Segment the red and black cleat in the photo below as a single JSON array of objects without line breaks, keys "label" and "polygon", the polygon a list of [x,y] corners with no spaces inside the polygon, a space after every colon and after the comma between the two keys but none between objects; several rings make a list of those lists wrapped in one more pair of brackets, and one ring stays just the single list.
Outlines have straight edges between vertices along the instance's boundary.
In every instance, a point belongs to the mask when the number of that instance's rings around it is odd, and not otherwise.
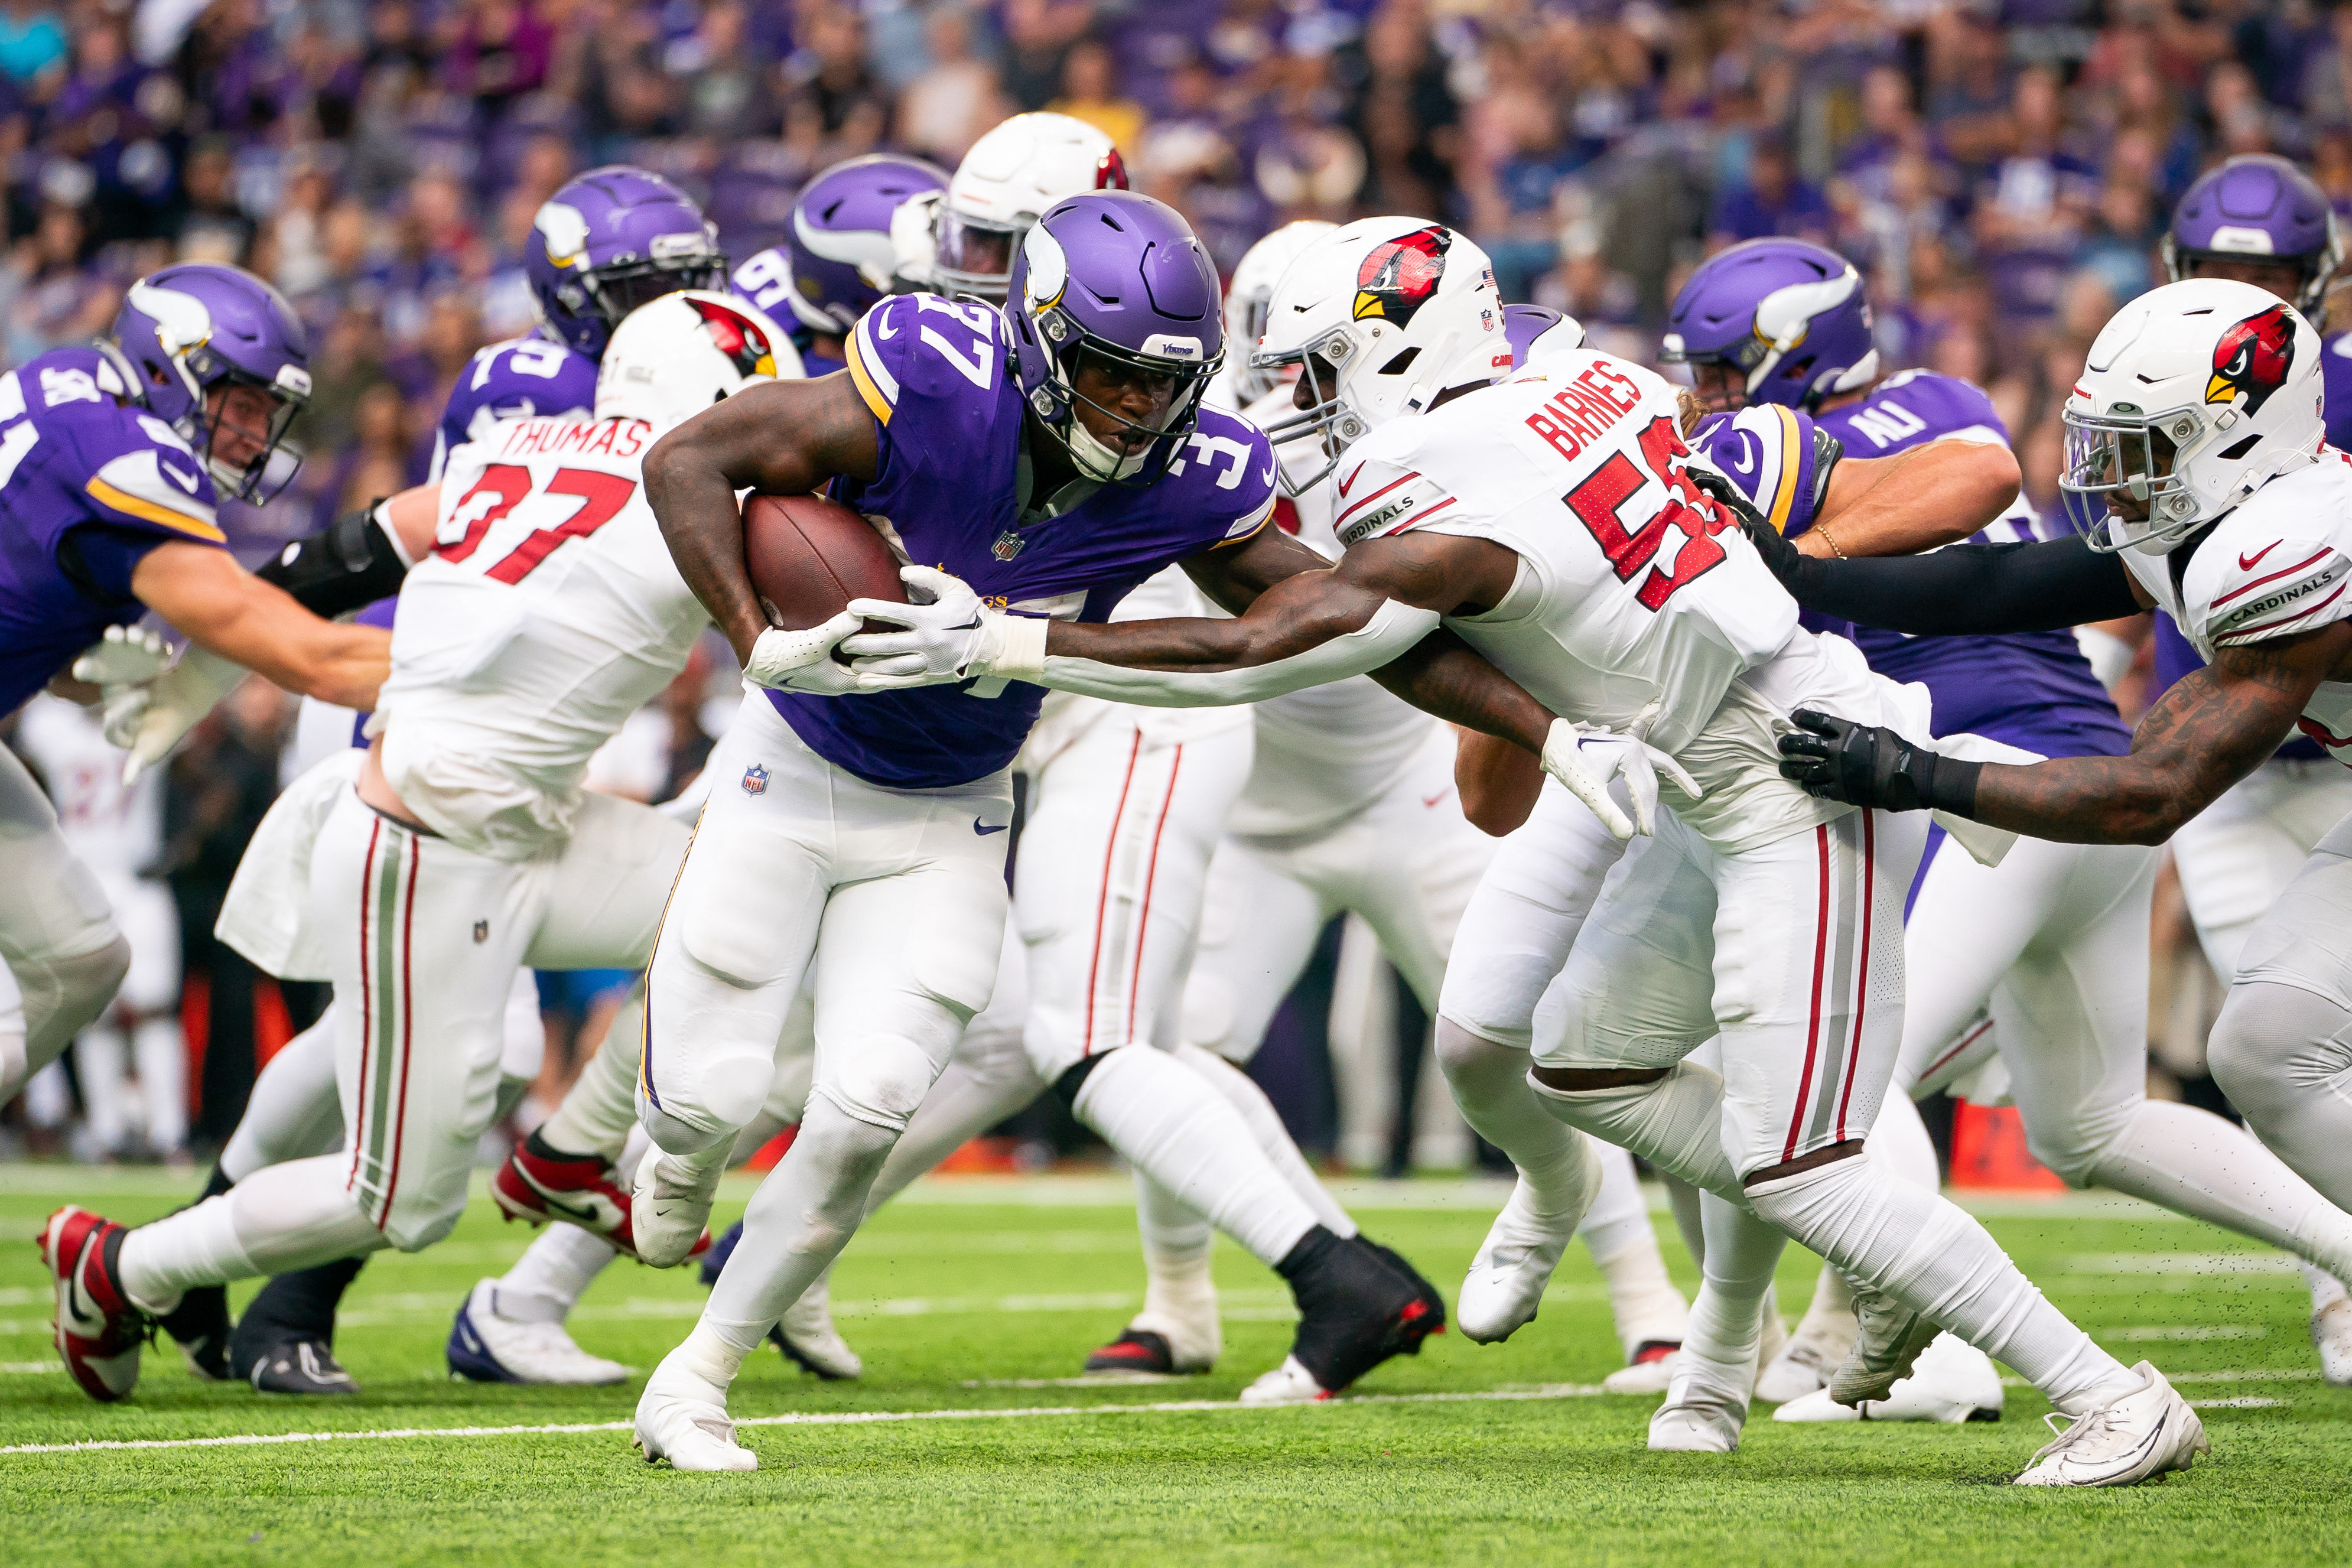
[{"label": "red and black cleat", "polygon": [[1277,1268],[1291,1284],[1302,1315],[1291,1352],[1282,1365],[1245,1388],[1241,1399],[1247,1404],[1297,1403],[1333,1398],[1375,1367],[1398,1354],[1417,1354],[1423,1341],[1445,1328],[1445,1305],[1434,1289],[1398,1255],[1361,1237],[1341,1238],[1318,1226]]},{"label": "red and black cleat", "polygon": [[1085,1361],[1083,1371],[1089,1373],[1122,1373],[1174,1375],[1177,1371],[1173,1349],[1166,1335],[1153,1331],[1130,1328],[1124,1330],[1114,1341],[1091,1352]]},{"label": "red and black cleat", "polygon": [[128,1228],[72,1205],[49,1215],[37,1245],[56,1284],[55,1342],[74,1379],[91,1398],[109,1403],[126,1398],[136,1384],[142,1350],[152,1331],[148,1315],[133,1305],[120,1286],[117,1270],[121,1244]]},{"label": "red and black cleat", "polygon": [[[631,1193],[615,1181],[613,1163],[597,1154],[569,1154],[550,1148],[535,1132],[515,1147],[508,1161],[498,1169],[490,1182],[491,1196],[508,1218],[520,1218],[534,1226],[554,1221],[569,1223],[601,1237],[629,1256],[636,1256],[631,1227]],[[706,1229],[688,1257],[698,1257],[709,1248],[711,1240]]]}]

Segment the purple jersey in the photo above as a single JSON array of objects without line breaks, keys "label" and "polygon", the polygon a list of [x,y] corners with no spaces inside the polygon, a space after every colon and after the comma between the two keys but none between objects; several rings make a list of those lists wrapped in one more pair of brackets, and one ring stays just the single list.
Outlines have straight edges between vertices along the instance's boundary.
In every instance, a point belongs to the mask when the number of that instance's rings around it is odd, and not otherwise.
[{"label": "purple jersey", "polygon": [[428,479],[438,479],[449,453],[503,419],[592,413],[595,397],[598,362],[565,345],[535,336],[525,336],[479,349],[452,390],[436,432]]},{"label": "purple jersey", "polygon": [[2327,443],[2340,450],[2352,451],[2352,332],[2335,334],[2325,341],[2322,351],[2323,391]]},{"label": "purple jersey", "polygon": [[[1101,484],[1057,515],[1019,511],[1025,407],[1008,363],[1003,318],[992,308],[919,293],[886,300],[863,319],[848,342],[849,374],[879,424],[879,473],[871,482],[835,479],[832,494],[876,521],[910,560],[954,574],[991,604],[1015,613],[1101,623],[1129,591],[1171,562],[1251,537],[1273,515],[1276,462],[1265,436],[1244,419],[1203,408],[1197,430],[1161,479],[1149,487]],[[1045,693],[1034,685],[988,680],[874,695],[829,698],[771,690],[767,696],[804,742],[830,761],[871,783],[905,789],[965,784],[1009,765],[1034,721]]]},{"label": "purple jersey", "polygon": [[[2130,732],[2067,630],[1990,637],[1916,638],[1875,628],[1857,627],[1851,633],[1874,669],[1896,680],[1923,682],[1931,691],[1937,733],[1971,731],[2053,756],[2119,755],[2129,751]],[[1957,437],[2008,443],[2009,433],[1983,391],[1964,381],[1916,369],[1890,377],[1858,403],[1819,415],[1815,425],[1837,439],[1848,458],[1884,458],[1936,439]],[[1965,542],[2007,543],[2058,537],[2063,524],[2044,523],[2021,495],[2009,511]]]},{"label": "purple jersey", "polygon": [[773,247],[757,253],[733,270],[730,290],[769,316],[778,326],[787,329],[801,357],[804,374],[812,380],[846,368],[843,359],[817,351],[814,345],[821,341],[792,310],[789,296],[793,284],[789,258],[782,247]]},{"label": "purple jersey", "polygon": [[46,353],[0,379],[0,717],[15,710],[110,626],[134,624],[145,612],[130,589],[133,568],[154,547],[173,540],[225,547],[211,476],[178,433],[131,398],[131,380],[110,358],[95,348],[77,347]]}]

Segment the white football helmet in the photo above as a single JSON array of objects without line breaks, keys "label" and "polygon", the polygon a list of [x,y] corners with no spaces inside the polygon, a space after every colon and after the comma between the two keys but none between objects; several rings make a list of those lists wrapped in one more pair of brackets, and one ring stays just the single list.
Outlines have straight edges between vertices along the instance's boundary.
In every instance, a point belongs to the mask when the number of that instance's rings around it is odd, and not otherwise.
[{"label": "white football helmet", "polygon": [[1238,402],[1245,407],[1265,396],[1283,381],[1276,373],[1254,366],[1248,360],[1263,335],[1275,287],[1290,265],[1317,239],[1339,226],[1329,221],[1308,219],[1291,222],[1263,237],[1251,247],[1235,268],[1224,299],[1225,342],[1231,361],[1236,365],[1235,388]]},{"label": "white football helmet", "polygon": [[[2062,413],[2066,439],[2061,489],[2069,516],[2095,549],[2167,554],[2196,530],[2234,508],[2273,477],[2315,460],[2325,437],[2319,336],[2296,309],[2254,285],[2217,279],[2194,279],[2156,289],[2124,306],[2101,331]],[[2108,509],[2111,496],[2140,504],[2147,515],[2132,520]]]},{"label": "white football helmet", "polygon": [[750,386],[774,380],[801,378],[805,371],[787,333],[767,316],[740,299],[709,290],[684,290],[656,299],[633,311],[616,327],[599,363],[595,418],[639,418],[658,425],[675,424]]},{"label": "white football helmet", "polygon": [[1061,113],[1035,112],[1015,115],[993,128],[972,145],[951,178],[944,203],[938,208],[932,275],[942,289],[1003,301],[1017,242],[1045,212],[1061,201],[1093,190],[1129,188],[1124,163],[1109,137],[1091,125]]},{"label": "white football helmet", "polygon": [[1300,365],[1317,400],[1310,408],[1266,431],[1276,444],[1318,437],[1327,460],[1294,487],[1288,463],[1284,466],[1283,487],[1295,496],[1329,474],[1349,446],[1390,419],[1425,412],[1441,394],[1459,386],[1486,384],[1513,366],[1499,294],[1489,257],[1465,235],[1423,218],[1386,216],[1358,220],[1315,238],[1276,283],[1253,366],[1272,372]]}]

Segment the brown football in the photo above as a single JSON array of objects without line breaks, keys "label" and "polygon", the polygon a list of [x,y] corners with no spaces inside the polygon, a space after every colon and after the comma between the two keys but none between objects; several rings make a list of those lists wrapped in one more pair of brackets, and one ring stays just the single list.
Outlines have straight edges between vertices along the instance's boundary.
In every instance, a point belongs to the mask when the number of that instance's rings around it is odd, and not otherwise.
[{"label": "brown football", "polygon": [[839,503],[817,496],[759,494],[748,499],[743,510],[746,566],[772,624],[789,629],[803,629],[820,625],[841,612],[850,599],[862,597],[907,602],[898,562],[879,533],[860,514]]}]

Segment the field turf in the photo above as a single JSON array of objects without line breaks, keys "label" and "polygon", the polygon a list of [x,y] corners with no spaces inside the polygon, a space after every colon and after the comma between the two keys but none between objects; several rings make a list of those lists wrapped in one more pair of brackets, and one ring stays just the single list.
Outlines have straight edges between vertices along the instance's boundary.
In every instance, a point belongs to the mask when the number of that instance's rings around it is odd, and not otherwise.
[{"label": "field turf", "polygon": [[[1736,1457],[1650,1456],[1641,1445],[1654,1399],[1603,1396],[1594,1385],[1619,1360],[1598,1275],[1572,1247],[1538,1322],[1499,1348],[1445,1334],[1330,1406],[1254,1412],[1229,1403],[1287,1343],[1287,1298],[1271,1274],[1221,1243],[1226,1352],[1214,1376],[1142,1384],[1073,1381],[1081,1354],[1119,1327],[1141,1287],[1128,1184],[1097,1177],[921,1183],[851,1246],[834,1285],[843,1331],[867,1363],[861,1383],[821,1385],[763,1351],[737,1384],[731,1406],[763,1468],[751,1476],[688,1476],[641,1465],[624,1429],[639,1387],[561,1391],[450,1383],[441,1359],[451,1312],[475,1279],[499,1271],[529,1240],[479,1196],[452,1239],[422,1255],[373,1260],[348,1298],[339,1353],[365,1388],[358,1398],[302,1401],[194,1381],[167,1344],[152,1350],[131,1403],[95,1405],[53,1366],[46,1283],[31,1242],[46,1212],[68,1198],[135,1222],[182,1202],[195,1178],[18,1164],[0,1173],[0,1563],[124,1564],[409,1563],[772,1564],[1088,1563],[1599,1564],[2327,1563],[2352,1561],[2352,1394],[2316,1381],[2301,1278],[2286,1261],[2214,1229],[2095,1196],[1979,1205],[1997,1234],[2049,1294],[2126,1362],[2150,1358],[2200,1404],[2216,1450],[2190,1474],[2133,1490],[2060,1494],[2001,1487],[2045,1438],[2039,1396],[2012,1386],[2001,1423],[1955,1427],[1775,1425],[1760,1406]],[[1429,1182],[1346,1189],[1367,1230],[1412,1256],[1451,1295],[1501,1194],[1494,1186]],[[620,1264],[600,1279],[572,1321],[582,1343],[646,1370],[685,1333],[702,1295],[691,1275]],[[56,1449],[47,1446],[368,1432],[331,1440]],[[1781,1307],[1792,1321],[1811,1290],[1812,1261],[1791,1249],[1780,1273]],[[1688,1289],[1689,1264],[1661,1213],[1668,1261]],[[718,1218],[739,1213],[751,1184],[730,1178]]]}]

